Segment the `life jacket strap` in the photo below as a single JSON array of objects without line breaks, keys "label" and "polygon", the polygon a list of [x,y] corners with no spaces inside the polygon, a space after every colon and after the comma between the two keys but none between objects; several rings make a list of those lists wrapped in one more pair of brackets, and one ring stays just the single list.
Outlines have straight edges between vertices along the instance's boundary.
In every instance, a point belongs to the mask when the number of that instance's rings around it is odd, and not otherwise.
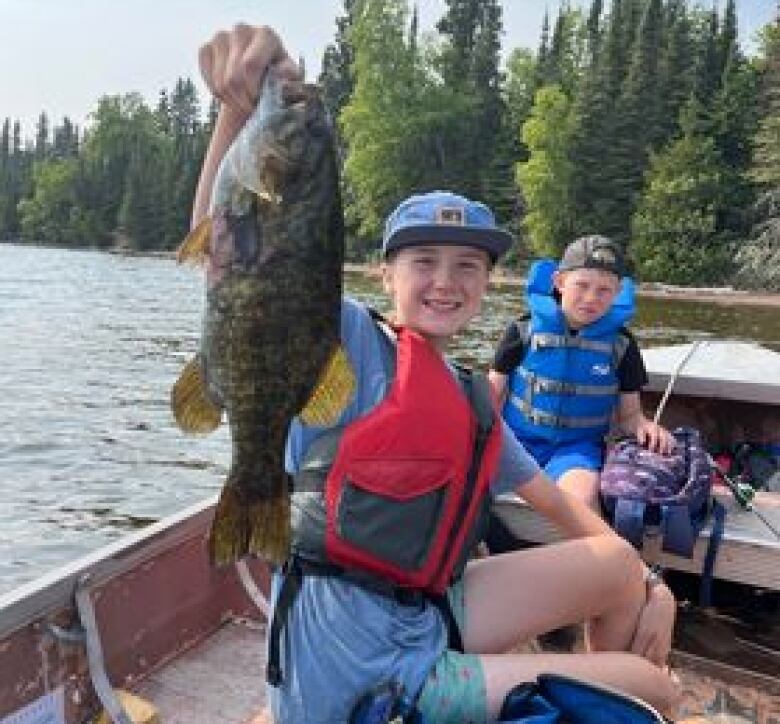
[{"label": "life jacket strap", "polygon": [[328,576],[337,577],[377,594],[384,596],[403,606],[421,607],[426,600],[438,609],[446,625],[448,636],[448,648],[462,653],[464,649],[459,628],[446,593],[438,595],[428,594],[419,590],[394,585],[369,574],[348,570],[337,564],[307,560],[293,555],[285,564],[283,570],[284,577],[276,603],[269,630],[268,659],[266,669],[266,679],[269,684],[276,687],[282,683],[283,675],[281,667],[280,646],[281,636],[286,627],[290,612],[297,596],[301,589],[305,576]]},{"label": "life jacket strap", "polygon": [[601,342],[577,335],[571,335],[537,332],[530,334],[530,345],[531,349],[536,350],[546,348],[575,348],[603,353],[609,356],[613,354],[614,345],[606,342]]},{"label": "life jacket strap", "polygon": [[533,424],[559,428],[593,428],[608,425],[611,419],[610,415],[606,415],[587,417],[577,417],[557,415],[532,407],[527,401],[513,394],[509,399],[511,403],[527,417]]},{"label": "life jacket strap", "polygon": [[618,384],[604,385],[591,385],[571,383],[540,376],[519,365],[516,373],[526,381],[526,386],[536,393],[547,393],[569,395],[598,396],[615,396],[619,390]]},{"label": "life jacket strap", "polygon": [[297,563],[297,559],[293,557],[283,566],[284,578],[273,613],[269,630],[268,659],[266,667],[266,680],[271,686],[278,687],[282,682],[283,678],[280,657],[280,645],[281,635],[286,626],[290,611],[302,585],[303,574]]}]

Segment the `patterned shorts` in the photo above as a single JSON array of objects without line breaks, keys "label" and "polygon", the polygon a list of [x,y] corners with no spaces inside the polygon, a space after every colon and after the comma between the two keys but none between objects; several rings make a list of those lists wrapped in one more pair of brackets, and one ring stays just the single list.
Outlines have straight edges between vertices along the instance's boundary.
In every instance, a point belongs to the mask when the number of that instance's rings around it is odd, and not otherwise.
[{"label": "patterned shorts", "polygon": [[[484,672],[478,655],[466,654],[452,650],[446,650],[431,670],[424,684],[418,699],[418,708],[425,720],[445,724],[458,724],[480,723],[488,721]],[[448,593],[453,613],[460,630],[464,631],[465,617],[464,584],[462,579],[449,589]]]}]

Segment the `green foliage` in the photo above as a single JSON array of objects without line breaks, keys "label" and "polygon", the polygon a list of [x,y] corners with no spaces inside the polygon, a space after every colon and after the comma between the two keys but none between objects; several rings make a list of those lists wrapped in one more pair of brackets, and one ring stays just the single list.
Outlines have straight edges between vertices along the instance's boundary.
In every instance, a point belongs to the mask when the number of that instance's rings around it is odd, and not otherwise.
[{"label": "green foliage", "polygon": [[719,214],[728,201],[724,179],[726,175],[713,139],[688,133],[653,158],[647,176],[646,189],[633,220],[633,254],[641,279],[683,284],[700,284],[721,281],[728,273],[731,249],[723,235],[719,233],[717,222]]},{"label": "green foliage", "polygon": [[565,93],[557,86],[550,86],[541,89],[537,94],[531,117],[523,125],[522,138],[530,153],[529,160],[518,165],[517,177],[529,210],[524,220],[531,247],[539,255],[557,257],[572,237],[572,226],[568,211],[570,206],[569,191],[572,168],[568,155],[572,127],[570,103]]},{"label": "green foliage", "polygon": [[0,136],[0,237],[20,234],[23,239],[38,243],[107,246],[118,243],[137,249],[171,249],[180,242],[188,229],[189,209],[207,142],[206,129],[199,119],[199,102],[193,81],[180,78],[171,93],[162,92],[156,110],[150,110],[138,94],[101,97],[92,118],[92,124],[82,139],[77,128],[66,118],[51,131],[46,113],[39,118],[34,144],[23,145],[18,123],[11,132],[9,118],[4,122]]},{"label": "green foliage", "polygon": [[509,127],[514,130],[519,137],[522,125],[529,116],[534,103],[534,97],[537,90],[537,61],[532,51],[518,47],[509,56],[506,66],[506,73],[505,94],[508,123]]},{"label": "green foliage", "polygon": [[753,209],[753,227],[751,237],[739,245],[736,257],[736,272],[733,281],[739,288],[764,290],[780,292],[780,188],[761,194]]},{"label": "green foliage", "polygon": [[563,5],[556,20],[551,43],[540,81],[542,85],[559,85],[569,97],[573,97],[579,82],[587,53],[588,41],[588,28],[580,10]]},{"label": "green foliage", "polygon": [[75,191],[79,165],[76,160],[69,159],[60,161],[36,164],[33,173],[34,192],[32,196],[19,202],[19,210],[22,235],[25,239],[52,244],[67,244],[79,242],[78,234],[81,229],[81,220],[78,213],[78,204]]},{"label": "green foliage", "polygon": [[780,23],[767,27],[762,35],[763,56],[759,63],[760,81],[759,112],[761,117],[754,139],[755,150],[749,174],[751,179],[763,189],[780,188]]},{"label": "green foliage", "polygon": [[500,36],[503,30],[501,8],[497,0],[446,0],[447,10],[437,26],[443,39],[439,55],[433,62],[442,76],[444,88],[450,96],[461,95],[460,104],[468,115],[459,119],[452,117],[452,127],[444,151],[448,159],[449,175],[456,179],[455,184],[447,179],[448,185],[468,195],[496,206],[502,221],[507,221],[513,207],[512,159],[503,155],[514,150],[512,133],[507,133],[507,111],[501,88],[504,79],[499,70],[500,54]]},{"label": "green foliage", "polygon": [[754,154],[748,175],[761,192],[752,210],[752,227],[746,239],[738,245],[734,283],[743,288],[780,291],[780,22],[765,28],[761,38],[763,56],[756,65],[760,78],[760,91],[758,107],[761,118],[754,140]]},{"label": "green foliage", "polygon": [[[589,0],[588,4],[559,3],[555,16],[545,16],[538,51],[505,48],[506,66],[500,69],[502,16],[499,0],[446,0],[435,35],[419,31],[416,8],[410,12],[408,0],[344,0],[333,41],[324,54],[320,78],[325,102],[339,123],[349,258],[363,259],[376,249],[385,216],[405,195],[444,187],[488,202],[506,227],[523,232],[537,253],[556,254],[575,234],[605,233],[634,248],[645,276],[684,283],[724,278],[727,254],[737,247],[748,278],[775,283],[755,271],[773,258],[777,217],[757,212],[753,198],[765,199],[780,187],[780,24],[770,24],[759,33],[759,57],[747,59],[738,44],[736,0],[726,0],[719,10],[693,0]],[[105,246],[120,243],[138,249],[171,249],[178,244],[189,226],[190,205],[218,105],[212,100],[202,121],[194,83],[182,78],[149,108],[137,94],[101,98],[84,133],[66,118],[59,124],[42,113],[29,140],[9,117],[0,125],[0,238]]]},{"label": "green foliage", "polygon": [[356,84],[353,95],[342,111],[340,121],[348,152],[344,168],[346,181],[355,191],[345,210],[348,219],[356,223],[360,236],[377,239],[380,235],[382,222],[387,210],[403,196],[411,181],[406,149],[414,140],[409,133],[409,124],[415,120],[407,115],[421,80],[417,65],[406,44],[403,31],[406,21],[406,8],[403,2],[372,2],[367,0],[358,4],[358,17],[352,32]]},{"label": "green foliage", "polygon": [[376,248],[385,216],[403,198],[413,192],[444,186],[464,192],[458,153],[450,152],[468,143],[475,100],[473,95],[457,92],[442,83],[425,60],[433,51],[429,48],[418,49],[408,42],[405,31],[408,15],[406,3],[393,0],[365,3],[352,32],[355,60],[355,92],[341,113],[340,121],[348,151],[344,167],[345,180],[352,193],[347,202],[347,219],[356,225],[363,249]]}]

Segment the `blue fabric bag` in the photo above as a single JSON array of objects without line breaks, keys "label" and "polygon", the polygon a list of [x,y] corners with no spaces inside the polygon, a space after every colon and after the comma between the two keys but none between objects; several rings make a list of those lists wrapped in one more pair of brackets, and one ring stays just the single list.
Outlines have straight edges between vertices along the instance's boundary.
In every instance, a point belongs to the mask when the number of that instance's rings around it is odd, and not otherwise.
[{"label": "blue fabric bag", "polygon": [[[506,696],[498,721],[507,724],[669,724],[670,720],[666,719],[651,706],[638,699],[610,688],[557,674],[542,674],[535,681],[518,685]],[[350,724],[386,724],[401,721],[405,724],[434,724],[421,716],[404,696],[402,687],[392,682],[375,688],[360,699],[349,720]]]},{"label": "blue fabric bag", "polygon": [[608,453],[600,479],[601,498],[609,520],[617,532],[637,547],[641,548],[646,526],[659,527],[664,551],[690,558],[698,535],[708,515],[712,480],[711,465],[699,432],[693,428],[679,427],[672,432],[676,442],[672,454],[667,456],[652,452],[639,444],[634,437],[620,440]]},{"label": "blue fabric bag", "polygon": [[670,721],[645,702],[610,688],[555,674],[543,674],[534,682],[521,685],[512,690],[505,700],[499,721],[508,724],[666,724]]}]

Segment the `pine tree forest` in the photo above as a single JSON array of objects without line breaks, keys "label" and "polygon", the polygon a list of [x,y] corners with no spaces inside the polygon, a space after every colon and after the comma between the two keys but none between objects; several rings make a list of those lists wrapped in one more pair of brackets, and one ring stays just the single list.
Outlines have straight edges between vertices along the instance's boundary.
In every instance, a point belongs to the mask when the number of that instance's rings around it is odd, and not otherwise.
[{"label": "pine tree forest", "polygon": [[[735,1],[727,0],[722,12],[685,0],[590,0],[590,5],[564,3],[556,15],[545,16],[537,48],[503,48],[502,10],[499,0],[448,0],[434,30],[421,32],[415,7],[405,0],[345,0],[331,44],[325,49],[319,81],[325,102],[335,120],[341,156],[349,257],[357,262],[374,258],[385,215],[403,198],[416,191],[444,188],[486,201],[517,238],[507,264],[523,266],[532,257],[557,255],[570,240],[584,233],[608,234],[626,247],[639,280],[688,285],[731,284],[740,288],[780,292],[780,19],[762,29],[751,55],[740,46]],[[162,90],[154,108],[136,93],[99,98],[86,130],[65,119],[56,124],[43,110],[31,138],[23,137],[19,121],[0,118],[0,239],[39,244],[151,251],[174,249],[186,233],[197,176],[217,110],[213,101],[202,105],[191,79],[179,79],[172,90]]]}]

